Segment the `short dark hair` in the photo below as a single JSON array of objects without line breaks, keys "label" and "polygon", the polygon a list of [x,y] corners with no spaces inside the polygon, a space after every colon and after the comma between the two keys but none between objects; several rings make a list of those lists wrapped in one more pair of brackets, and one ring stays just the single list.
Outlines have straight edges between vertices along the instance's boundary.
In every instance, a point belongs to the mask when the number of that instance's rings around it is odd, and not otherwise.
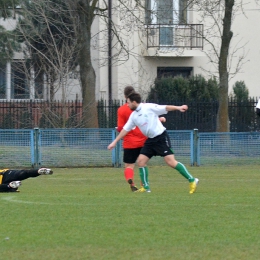
[{"label": "short dark hair", "polygon": [[132,102],[134,101],[139,104],[141,103],[141,95],[139,93],[135,92],[131,93],[130,96],[129,94],[127,98]]},{"label": "short dark hair", "polygon": [[135,92],[134,88],[131,86],[126,86],[124,90],[124,94],[126,98],[132,93]]}]

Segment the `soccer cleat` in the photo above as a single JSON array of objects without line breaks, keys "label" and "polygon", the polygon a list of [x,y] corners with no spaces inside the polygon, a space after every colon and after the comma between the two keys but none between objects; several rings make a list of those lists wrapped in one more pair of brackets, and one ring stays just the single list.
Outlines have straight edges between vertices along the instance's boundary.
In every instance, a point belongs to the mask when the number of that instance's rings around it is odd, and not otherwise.
[{"label": "soccer cleat", "polygon": [[16,189],[20,186],[21,186],[22,182],[21,184],[21,181],[14,181],[10,182],[8,186],[11,188]]},{"label": "soccer cleat", "polygon": [[135,186],[130,185],[131,191],[133,192],[135,192],[139,189]]},{"label": "soccer cleat", "polygon": [[151,190],[150,189],[146,189],[142,186],[141,188],[136,191],[137,192],[151,192]]},{"label": "soccer cleat", "polygon": [[138,190],[139,189],[135,186],[134,185],[133,180],[132,179],[128,179],[127,181],[130,185],[131,192],[132,190],[134,192]]},{"label": "soccer cleat", "polygon": [[49,175],[53,174],[53,171],[51,169],[47,168],[40,168],[38,171],[39,174],[42,175]]},{"label": "soccer cleat", "polygon": [[190,183],[190,189],[189,193],[192,194],[195,192],[199,181],[199,179],[195,178],[193,182]]}]

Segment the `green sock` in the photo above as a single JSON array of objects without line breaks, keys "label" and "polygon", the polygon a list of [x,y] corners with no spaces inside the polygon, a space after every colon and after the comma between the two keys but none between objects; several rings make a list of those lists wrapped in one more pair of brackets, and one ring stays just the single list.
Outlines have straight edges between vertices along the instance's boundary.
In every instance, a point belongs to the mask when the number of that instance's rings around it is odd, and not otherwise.
[{"label": "green sock", "polygon": [[186,168],[182,163],[178,162],[178,163],[175,168],[179,173],[187,179],[188,179],[189,182],[193,182],[195,180],[193,176],[190,174]]},{"label": "green sock", "polygon": [[149,182],[148,177],[149,173],[148,172],[148,168],[146,167],[140,167],[139,170],[139,174],[142,182],[145,189],[150,189],[149,186]]}]

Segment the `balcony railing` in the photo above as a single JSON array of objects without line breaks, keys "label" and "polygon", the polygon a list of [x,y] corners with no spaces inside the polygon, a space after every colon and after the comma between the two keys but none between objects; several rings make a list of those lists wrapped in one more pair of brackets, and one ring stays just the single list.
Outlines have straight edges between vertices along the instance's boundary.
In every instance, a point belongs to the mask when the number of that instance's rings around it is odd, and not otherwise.
[{"label": "balcony railing", "polygon": [[149,24],[146,25],[147,35],[147,48],[157,47],[160,48],[173,48],[196,49],[203,49],[203,24]]}]

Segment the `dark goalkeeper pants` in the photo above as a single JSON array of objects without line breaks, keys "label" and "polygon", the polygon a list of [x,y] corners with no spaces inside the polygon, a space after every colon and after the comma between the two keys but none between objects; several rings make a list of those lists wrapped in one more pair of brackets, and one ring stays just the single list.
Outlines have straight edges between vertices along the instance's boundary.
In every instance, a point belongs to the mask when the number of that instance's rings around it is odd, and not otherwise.
[{"label": "dark goalkeeper pants", "polygon": [[13,170],[11,169],[4,172],[2,183],[3,184],[8,184],[13,181],[20,181],[33,177],[37,177],[39,176],[38,171],[38,169],[24,170]]}]

